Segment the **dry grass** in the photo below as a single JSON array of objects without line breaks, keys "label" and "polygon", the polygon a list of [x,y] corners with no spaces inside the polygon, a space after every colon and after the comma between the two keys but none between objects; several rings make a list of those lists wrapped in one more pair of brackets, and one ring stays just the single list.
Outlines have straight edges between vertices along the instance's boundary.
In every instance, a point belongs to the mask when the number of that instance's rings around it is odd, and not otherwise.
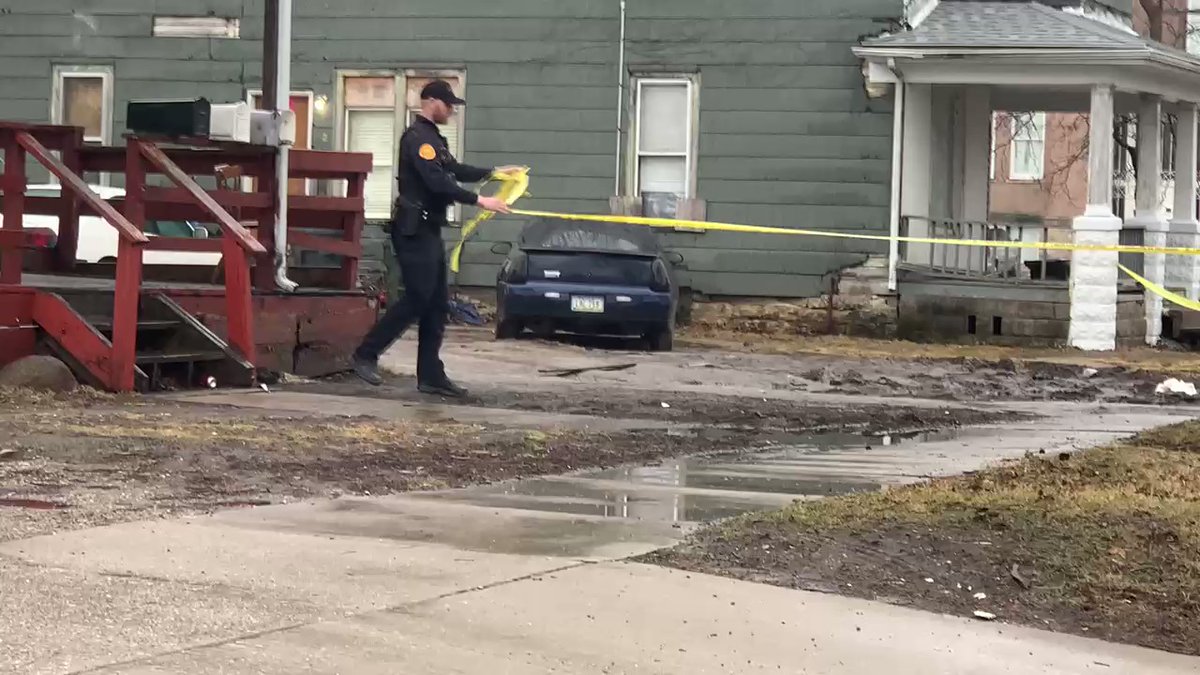
[{"label": "dry grass", "polygon": [[427,441],[445,441],[466,437],[478,437],[483,431],[482,427],[474,425],[441,423],[433,425],[409,421],[392,422],[369,418],[322,421],[313,419],[228,417],[198,418],[166,413],[121,412],[89,415],[64,415],[57,413],[36,413],[24,416],[19,426],[29,432],[61,434],[128,441],[154,441],[162,443],[202,443],[264,449],[323,449],[335,452],[366,447],[418,446]]},{"label": "dry grass", "polygon": [[[890,598],[937,611],[969,614],[973,600],[962,592],[903,582],[928,575],[987,584],[990,606],[1004,619],[1189,653],[1200,653],[1200,515],[1200,420],[1148,432],[1121,443],[1076,454],[1033,457],[970,475],[884,491],[795,504],[779,512],[746,515],[698,535],[690,544],[664,557],[665,562],[687,568],[723,572],[790,585],[797,579],[817,577],[857,595]],[[1009,578],[1013,564],[1025,571],[1020,584]]]},{"label": "dry grass", "polygon": [[83,408],[132,402],[136,397],[114,395],[96,390],[89,387],[80,387],[71,392],[56,393],[25,388],[0,387],[0,413],[34,409],[70,407]]},{"label": "dry grass", "polygon": [[1200,355],[1188,352],[1169,352],[1148,348],[1123,349],[1106,353],[1087,353],[1072,349],[1007,347],[994,345],[932,344],[839,336],[808,336],[785,334],[764,334],[738,333],[721,330],[688,328],[678,338],[682,344],[711,349],[725,349],[770,354],[811,354],[858,359],[974,359],[991,362],[1006,360],[1043,362],[1096,367],[1122,367],[1135,370],[1168,371],[1177,373],[1200,372]]}]

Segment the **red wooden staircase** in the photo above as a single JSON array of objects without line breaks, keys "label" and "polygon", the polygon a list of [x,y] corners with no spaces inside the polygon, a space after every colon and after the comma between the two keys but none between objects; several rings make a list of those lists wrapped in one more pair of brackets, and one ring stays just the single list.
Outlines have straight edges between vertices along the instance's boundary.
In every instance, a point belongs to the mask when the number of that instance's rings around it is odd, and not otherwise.
[{"label": "red wooden staircase", "polygon": [[[124,147],[84,146],[80,129],[72,127],[0,123],[0,147],[5,161],[2,181],[3,226],[0,230],[0,365],[39,350],[61,357],[84,381],[115,392],[175,387],[252,384],[257,369],[287,369],[287,360],[274,353],[288,335],[272,329],[279,316],[321,315],[345,328],[346,321],[365,330],[375,302],[357,287],[363,217],[363,187],[372,162],[368,154],[292,151],[290,177],[344,182],[344,197],[295,195],[289,199],[289,240],[296,247],[337,254],[344,262],[317,293],[284,294],[274,289],[272,258],[276,200],[274,196],[275,148],[238,144],[221,144],[195,139],[151,139],[129,136]],[[143,253],[148,250],[220,252],[223,286],[171,282],[144,283]],[[107,277],[87,278],[77,275],[76,254],[81,215],[99,217],[119,234],[116,260]],[[216,223],[221,235],[207,240],[146,236],[147,219]],[[41,165],[63,185],[59,198],[27,197],[27,159]],[[204,190],[192,176],[212,177],[233,166],[256,183],[256,191]],[[126,197],[105,202],[81,177],[98,172],[124,175]],[[44,233],[22,227],[25,214],[58,216],[57,239],[48,250]],[[271,356],[260,360],[256,330],[273,334],[262,346]],[[338,343],[331,348],[346,358],[352,345]],[[290,229],[321,230],[325,236]],[[267,307],[283,308],[274,314],[264,311]],[[344,332],[332,339],[346,343]]]}]

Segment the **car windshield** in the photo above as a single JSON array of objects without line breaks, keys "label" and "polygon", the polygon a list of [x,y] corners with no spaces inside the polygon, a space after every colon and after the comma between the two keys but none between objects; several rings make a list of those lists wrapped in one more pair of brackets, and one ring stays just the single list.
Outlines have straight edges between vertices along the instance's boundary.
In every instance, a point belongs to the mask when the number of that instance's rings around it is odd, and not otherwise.
[{"label": "car windshield", "polygon": [[527,251],[529,278],[533,280],[548,280],[576,283],[586,283],[606,285],[648,286],[652,279],[652,266],[654,258],[635,255],[622,255],[617,253],[589,252]]}]

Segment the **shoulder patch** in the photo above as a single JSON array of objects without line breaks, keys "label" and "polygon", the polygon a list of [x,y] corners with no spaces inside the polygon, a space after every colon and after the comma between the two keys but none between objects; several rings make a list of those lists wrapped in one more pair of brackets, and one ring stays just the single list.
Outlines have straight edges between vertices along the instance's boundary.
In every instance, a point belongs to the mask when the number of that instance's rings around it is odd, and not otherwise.
[{"label": "shoulder patch", "polygon": [[429,161],[436,159],[437,155],[435,148],[430,143],[426,143],[421,145],[418,151],[419,158]]}]

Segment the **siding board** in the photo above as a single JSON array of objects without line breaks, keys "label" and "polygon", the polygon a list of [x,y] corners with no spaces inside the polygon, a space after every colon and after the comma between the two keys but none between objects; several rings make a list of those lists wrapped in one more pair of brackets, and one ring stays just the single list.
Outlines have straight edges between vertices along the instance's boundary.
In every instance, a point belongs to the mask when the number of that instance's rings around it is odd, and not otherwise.
[{"label": "siding board", "polygon": [[[892,122],[890,101],[866,99],[860,67],[849,48],[860,36],[877,33],[902,13],[902,0],[758,0],[734,4],[724,0],[629,0],[627,62],[632,73],[675,72],[696,74],[699,82],[698,192],[712,220],[859,232],[887,231]],[[605,213],[613,190],[617,136],[618,2],[605,0],[303,0],[296,2],[292,68],[295,90],[309,90],[331,102],[327,110],[313,116],[315,146],[328,149],[336,137],[335,72],[356,69],[463,68],[468,74],[464,161],[485,165],[523,162],[534,168],[529,209]],[[243,100],[246,90],[260,87],[263,0],[42,0],[4,4],[9,13],[0,15],[0,117],[41,122],[48,118],[52,64],[106,64],[115,71],[114,137],[120,137],[128,98],[204,95],[215,101]],[[886,243],[724,233],[690,234],[663,231],[663,241],[684,253],[690,268],[681,276],[705,294],[802,296],[822,293],[829,272],[886,250]],[[241,40],[153,38],[150,31],[154,14],[229,16],[241,19]],[[516,217],[492,220],[469,246],[460,283],[492,285],[499,262],[489,245],[518,237],[522,224]]]}]

